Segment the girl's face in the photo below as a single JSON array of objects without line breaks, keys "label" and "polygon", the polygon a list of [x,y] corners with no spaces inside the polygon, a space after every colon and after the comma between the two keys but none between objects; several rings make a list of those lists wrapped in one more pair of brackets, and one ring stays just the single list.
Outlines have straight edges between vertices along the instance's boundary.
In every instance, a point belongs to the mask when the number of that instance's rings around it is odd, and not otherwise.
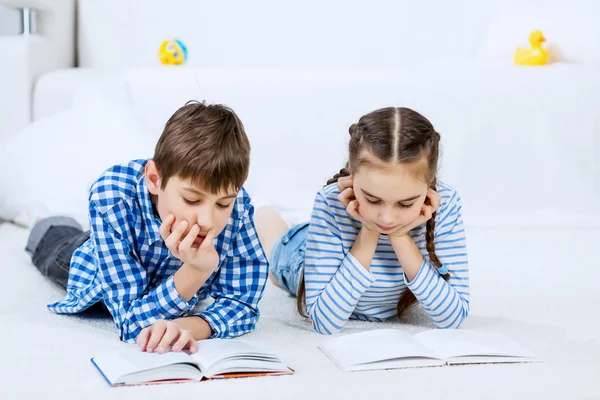
[{"label": "girl's face", "polygon": [[365,220],[376,226],[380,233],[385,234],[392,233],[400,228],[413,222],[420,214],[421,208],[425,201],[428,190],[428,185],[417,172],[418,168],[414,165],[390,164],[377,163],[373,165],[362,165],[353,175],[353,185],[355,196],[359,204],[359,212]]}]

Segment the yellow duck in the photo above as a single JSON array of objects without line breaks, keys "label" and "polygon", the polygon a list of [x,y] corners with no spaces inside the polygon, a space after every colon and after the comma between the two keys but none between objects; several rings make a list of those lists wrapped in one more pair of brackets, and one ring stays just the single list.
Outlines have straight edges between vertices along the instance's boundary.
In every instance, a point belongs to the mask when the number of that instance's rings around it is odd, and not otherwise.
[{"label": "yellow duck", "polygon": [[514,64],[522,66],[540,66],[548,64],[549,52],[542,47],[542,43],[546,40],[542,32],[538,30],[534,30],[529,36],[529,41],[532,47],[530,48],[524,48],[518,47],[514,56]]}]

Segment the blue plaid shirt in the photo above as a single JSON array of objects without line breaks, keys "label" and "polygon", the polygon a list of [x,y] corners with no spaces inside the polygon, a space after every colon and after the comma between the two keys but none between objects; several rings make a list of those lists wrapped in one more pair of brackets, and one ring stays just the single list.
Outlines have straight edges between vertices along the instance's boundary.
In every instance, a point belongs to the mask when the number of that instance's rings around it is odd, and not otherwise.
[{"label": "blue plaid shirt", "polygon": [[[256,233],[253,221],[253,208],[246,190],[240,190],[231,215],[225,228],[215,240],[215,248],[221,257],[219,266],[191,300],[186,302],[178,293],[174,285],[173,276],[183,263],[170,253],[159,233],[160,221],[154,212],[144,173],[145,160],[136,160],[127,164],[114,166],[103,173],[90,189],[89,204],[91,230],[90,238],[74,252],[71,262],[66,299],[48,306],[51,311],[58,313],[77,313],[100,301],[104,302],[114,319],[122,340],[132,342],[142,329],[161,319],[172,319],[195,314],[207,321],[213,330],[213,338],[235,337],[252,331],[259,317],[258,303],[262,296],[267,277],[268,263]],[[215,301],[200,313],[194,309],[198,302],[210,295]]]}]

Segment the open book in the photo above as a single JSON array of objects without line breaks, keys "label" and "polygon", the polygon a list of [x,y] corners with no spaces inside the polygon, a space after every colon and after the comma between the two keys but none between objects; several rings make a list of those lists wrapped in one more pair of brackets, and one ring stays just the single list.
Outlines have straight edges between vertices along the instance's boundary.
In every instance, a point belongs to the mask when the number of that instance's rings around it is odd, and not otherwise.
[{"label": "open book", "polygon": [[90,359],[111,386],[135,385],[157,383],[169,383],[189,381],[198,381],[210,379],[253,376],[293,374],[293,370],[289,368],[274,354],[265,351],[253,344],[241,340],[212,339],[197,342],[199,351],[191,355],[185,352],[168,352],[164,354],[142,352],[139,348],[132,348],[108,353]]},{"label": "open book", "polygon": [[462,364],[540,362],[528,349],[499,334],[465,330],[432,330],[420,333],[413,336],[403,331],[391,329],[380,329],[326,339],[319,346],[342,370],[352,371],[438,366]]}]

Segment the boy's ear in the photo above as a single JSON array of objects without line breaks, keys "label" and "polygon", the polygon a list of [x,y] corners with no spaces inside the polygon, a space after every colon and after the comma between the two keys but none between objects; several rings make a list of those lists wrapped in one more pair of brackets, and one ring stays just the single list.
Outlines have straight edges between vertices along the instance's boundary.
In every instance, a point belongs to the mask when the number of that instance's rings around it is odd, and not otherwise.
[{"label": "boy's ear", "polygon": [[147,182],[148,189],[151,194],[155,195],[159,195],[161,181],[159,173],[156,164],[153,160],[149,160],[145,166],[145,174]]}]

